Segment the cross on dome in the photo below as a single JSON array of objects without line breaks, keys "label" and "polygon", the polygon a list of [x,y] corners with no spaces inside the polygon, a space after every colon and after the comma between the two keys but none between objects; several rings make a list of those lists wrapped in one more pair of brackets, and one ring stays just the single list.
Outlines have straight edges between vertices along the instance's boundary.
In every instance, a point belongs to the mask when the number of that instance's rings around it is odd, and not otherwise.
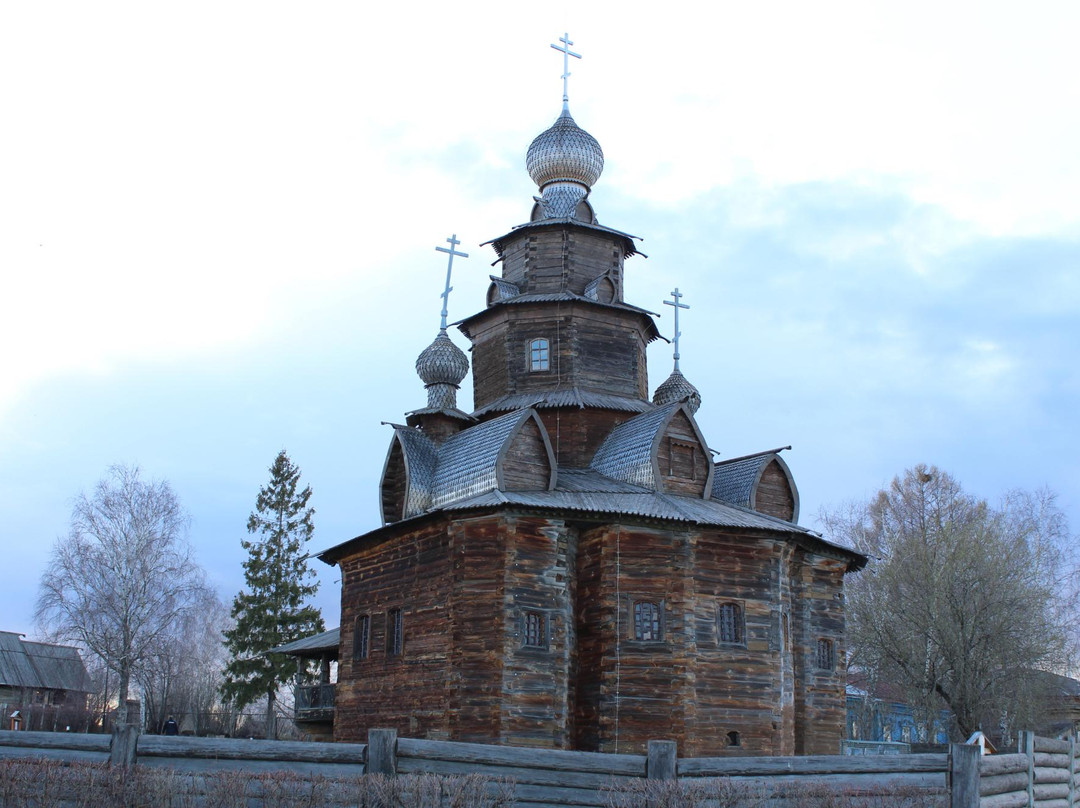
[{"label": "cross on dome", "polygon": [[679,340],[681,336],[679,329],[679,309],[690,309],[689,305],[681,303],[680,300],[683,296],[677,287],[670,293],[674,300],[663,300],[664,304],[674,307],[674,335],[673,339],[674,347],[674,369],[679,371],[679,362],[680,358],[679,345]]},{"label": "cross on dome", "polygon": [[569,38],[568,32],[563,34],[565,35],[559,39],[563,46],[552,44],[550,47],[562,53],[563,57],[564,65],[562,77],[563,81],[563,106],[564,110],[568,110],[568,79],[571,74],[569,71],[569,64],[568,60],[570,56],[581,59],[581,55],[570,50],[568,47],[574,44]]},{"label": "cross on dome", "polygon": [[454,249],[462,243],[456,239],[456,233],[445,240],[451,245],[450,248],[436,247],[435,250],[448,254],[448,260],[446,280],[444,291],[441,295],[443,302],[441,313],[441,330],[445,331],[447,327],[448,305],[448,297],[453,288],[450,284],[451,278],[453,258],[456,256],[464,258],[469,258],[468,254],[459,252]]}]

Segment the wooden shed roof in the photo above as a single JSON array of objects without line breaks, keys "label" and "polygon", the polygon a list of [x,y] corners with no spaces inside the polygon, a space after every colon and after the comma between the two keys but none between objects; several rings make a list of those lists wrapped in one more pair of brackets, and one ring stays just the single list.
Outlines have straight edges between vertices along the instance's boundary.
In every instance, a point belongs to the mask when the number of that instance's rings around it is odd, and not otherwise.
[{"label": "wooden shed roof", "polygon": [[78,650],[74,647],[27,641],[19,633],[0,631],[0,686],[20,688],[65,690],[79,692],[90,692],[92,684]]}]

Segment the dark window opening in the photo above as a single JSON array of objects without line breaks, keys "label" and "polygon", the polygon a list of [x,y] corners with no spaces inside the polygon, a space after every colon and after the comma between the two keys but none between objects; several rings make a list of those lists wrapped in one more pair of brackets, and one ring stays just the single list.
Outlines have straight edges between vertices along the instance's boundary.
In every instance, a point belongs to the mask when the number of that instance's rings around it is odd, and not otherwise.
[{"label": "dark window opening", "polygon": [[547,648],[546,618],[542,612],[528,611],[524,615],[523,635],[524,633],[523,644],[526,647],[541,648]]},{"label": "dark window opening", "polygon": [[354,624],[353,645],[353,661],[357,661],[368,658],[369,654],[370,628],[370,617],[367,615],[357,616]]},{"label": "dark window opening", "polygon": [[728,602],[720,605],[718,612],[718,630],[719,642],[723,644],[738,645],[744,644],[745,638],[742,607],[738,603]]},{"label": "dark window opening", "polygon": [[728,746],[737,747],[741,745],[741,741],[739,733],[736,731],[731,731],[727,733]]},{"label": "dark window opening", "polygon": [[539,371],[545,371],[549,370],[550,366],[549,343],[547,339],[540,338],[530,341],[530,371],[534,372]]},{"label": "dark window opening", "polygon": [[387,619],[387,653],[391,656],[396,656],[401,654],[403,650],[403,615],[401,609],[393,609],[388,612]]},{"label": "dark window opening", "polygon": [[833,642],[828,639],[820,638],[817,643],[816,660],[816,668],[823,670],[833,670],[835,667],[835,654]]},{"label": "dark window opening", "polygon": [[662,641],[660,610],[658,603],[645,601],[634,602],[633,620],[634,624],[634,639],[641,641]]}]

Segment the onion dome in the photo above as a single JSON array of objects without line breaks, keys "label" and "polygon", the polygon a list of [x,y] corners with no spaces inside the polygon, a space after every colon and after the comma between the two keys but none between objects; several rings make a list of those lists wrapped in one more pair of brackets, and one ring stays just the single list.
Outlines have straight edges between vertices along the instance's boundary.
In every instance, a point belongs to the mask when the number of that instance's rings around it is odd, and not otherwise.
[{"label": "onion dome", "polygon": [[435,409],[456,409],[456,391],[468,372],[469,363],[465,353],[452,342],[445,329],[440,329],[436,338],[419,356],[416,362],[416,370],[428,392],[428,407]]},{"label": "onion dome", "polygon": [[671,374],[654,392],[653,403],[659,405],[663,405],[681,402],[685,402],[691,414],[696,413],[702,402],[701,396],[697,388],[687,380],[680,370],[676,369]]},{"label": "onion dome", "polygon": [[530,175],[541,191],[541,206],[545,218],[559,218],[572,216],[578,204],[587,197],[592,185],[600,178],[604,164],[603,151],[595,138],[576,124],[566,107],[552,126],[534,139],[527,152],[526,165]]}]

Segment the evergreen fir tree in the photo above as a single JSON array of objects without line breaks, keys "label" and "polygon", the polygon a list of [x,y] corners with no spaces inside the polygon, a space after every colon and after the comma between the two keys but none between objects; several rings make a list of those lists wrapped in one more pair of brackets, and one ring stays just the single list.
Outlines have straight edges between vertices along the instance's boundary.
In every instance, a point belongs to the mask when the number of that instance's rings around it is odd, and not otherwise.
[{"label": "evergreen fir tree", "polygon": [[265,653],[271,649],[325,629],[319,609],[304,602],[318,590],[314,572],[307,567],[304,546],[312,538],[314,509],[307,506],[312,493],[309,486],[299,491],[300,471],[282,449],[270,469],[270,483],[259,491],[255,510],[249,517],[247,529],[255,538],[240,541],[249,554],[244,564],[246,587],[234,599],[231,614],[235,625],[224,633],[232,659],[226,667],[222,695],[239,710],[267,696],[267,737],[275,737],[274,712],[278,687],[291,681],[296,669],[294,660],[284,655]]}]

